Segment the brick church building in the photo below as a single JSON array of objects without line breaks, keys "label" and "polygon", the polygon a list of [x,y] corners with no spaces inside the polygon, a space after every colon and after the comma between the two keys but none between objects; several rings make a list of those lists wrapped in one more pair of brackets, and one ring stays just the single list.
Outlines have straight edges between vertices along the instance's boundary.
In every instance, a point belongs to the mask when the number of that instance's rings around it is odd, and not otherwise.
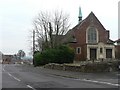
[{"label": "brick church building", "polygon": [[81,9],[79,9],[79,22],[76,26],[71,29],[65,34],[63,40],[62,38],[62,43],[69,44],[73,49],[74,47],[75,53],[76,51],[75,56],[75,61],[91,60],[95,59],[93,60],[105,59],[109,58],[114,59],[115,57],[115,48],[114,41],[113,41],[109,38],[110,34],[109,35],[109,30],[106,30],[104,26],[103,26],[99,20],[92,11],[84,20],[82,20],[82,16]]}]

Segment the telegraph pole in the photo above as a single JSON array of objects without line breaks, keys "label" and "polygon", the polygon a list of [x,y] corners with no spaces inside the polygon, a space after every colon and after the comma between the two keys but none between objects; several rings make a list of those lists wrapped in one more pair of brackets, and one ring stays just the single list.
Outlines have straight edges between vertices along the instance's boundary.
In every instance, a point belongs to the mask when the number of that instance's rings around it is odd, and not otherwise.
[{"label": "telegraph pole", "polygon": [[33,65],[35,66],[34,54],[35,52],[35,30],[33,28]]}]

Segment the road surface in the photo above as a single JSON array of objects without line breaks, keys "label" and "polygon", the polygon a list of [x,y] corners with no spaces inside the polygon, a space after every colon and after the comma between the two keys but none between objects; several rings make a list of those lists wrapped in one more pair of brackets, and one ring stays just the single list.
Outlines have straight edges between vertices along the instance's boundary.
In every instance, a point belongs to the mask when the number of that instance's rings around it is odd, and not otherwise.
[{"label": "road surface", "polygon": [[[26,88],[26,89],[29,88],[31,90],[39,90],[40,88],[118,88],[119,85],[117,84],[107,83],[94,81],[88,80],[70,78],[58,76],[43,72],[40,68],[36,68],[28,66],[16,64],[4,64],[2,67],[2,88]],[[13,90],[15,89],[11,89]],[[115,89],[117,90],[119,89]]]}]

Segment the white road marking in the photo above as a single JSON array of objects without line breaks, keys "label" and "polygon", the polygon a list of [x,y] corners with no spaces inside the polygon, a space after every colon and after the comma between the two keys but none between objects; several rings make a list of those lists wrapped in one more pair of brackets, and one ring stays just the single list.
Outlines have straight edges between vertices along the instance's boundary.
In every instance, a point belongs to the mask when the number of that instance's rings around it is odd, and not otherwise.
[{"label": "white road marking", "polygon": [[12,77],[12,76],[9,72],[8,75]]},{"label": "white road marking", "polygon": [[20,81],[21,81],[21,80],[13,76],[12,76],[15,80]]},{"label": "white road marking", "polygon": [[1,69],[5,72],[5,69],[4,68],[7,66],[3,65],[3,69]]},{"label": "white road marking", "polygon": [[87,79],[76,79],[63,77],[62,78],[75,80],[83,81],[96,83],[107,84],[107,85],[118,86],[116,87],[120,86],[120,84],[111,83],[107,82],[99,81]]},{"label": "white road marking", "polygon": [[4,73],[5,71],[5,69],[3,68]]},{"label": "white road marking", "polygon": [[[98,83],[110,85],[115,86],[120,86],[120,84],[115,84],[107,82],[98,81],[87,79],[75,79],[73,80],[77,80],[89,82]],[[20,81],[21,81],[21,80],[13,76],[8,72],[8,75],[14,78],[15,80]],[[36,89],[29,85],[27,85],[27,87],[32,89],[35,90],[36,90]],[[4,71],[5,71],[4,67],[3,70]],[[5,67],[5,66],[6,65],[2,66]],[[116,74],[119,75],[120,75],[120,74]],[[64,76],[63,78],[65,78]]]},{"label": "white road marking", "polygon": [[29,85],[27,85],[27,87],[32,89],[35,90],[36,90],[36,89]]},{"label": "white road marking", "polygon": [[[7,72],[9,76],[13,77],[15,80],[20,81],[21,81],[21,80],[15,77],[8,72],[6,71]],[[5,71],[4,67],[3,70],[4,71]]]},{"label": "white road marking", "polygon": [[[16,80],[20,82],[21,80],[15,77],[8,72],[6,71],[8,74],[8,75],[12,77]],[[5,64],[3,67],[3,71],[5,72],[5,68],[4,70]]]},{"label": "white road marking", "polygon": [[7,74],[15,79],[15,80],[20,81],[21,81],[21,80],[15,77],[9,73]]},{"label": "white road marking", "polygon": [[115,84],[107,82],[98,81],[86,79],[73,79],[76,80],[85,81],[89,82],[98,83],[110,85],[114,86],[118,86],[116,87],[120,86],[120,84]]}]

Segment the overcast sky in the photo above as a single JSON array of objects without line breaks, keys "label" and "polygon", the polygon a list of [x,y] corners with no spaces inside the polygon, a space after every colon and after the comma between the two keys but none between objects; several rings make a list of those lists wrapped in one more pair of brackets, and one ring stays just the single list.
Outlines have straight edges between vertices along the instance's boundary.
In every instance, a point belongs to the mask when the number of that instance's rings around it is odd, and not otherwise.
[{"label": "overcast sky", "polygon": [[79,6],[80,6],[82,11],[83,19],[85,19],[91,11],[93,11],[103,25],[107,30],[110,30],[110,37],[113,41],[114,40],[118,39],[118,1],[120,0],[0,0],[0,51],[1,51],[5,54],[13,54],[17,53],[17,51],[21,49],[25,51],[27,54],[30,50],[30,44],[28,40],[30,39],[30,31],[32,28],[32,22],[33,20],[37,15],[40,11],[47,11],[62,10],[70,15],[71,28],[77,24],[78,22],[78,18]]}]

